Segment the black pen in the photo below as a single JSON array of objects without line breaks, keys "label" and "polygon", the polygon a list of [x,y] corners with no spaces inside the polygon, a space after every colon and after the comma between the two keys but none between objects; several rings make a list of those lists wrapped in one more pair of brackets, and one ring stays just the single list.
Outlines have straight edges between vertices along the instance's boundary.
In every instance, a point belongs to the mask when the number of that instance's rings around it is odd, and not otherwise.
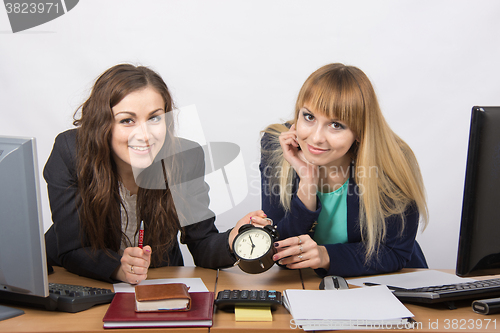
[{"label": "black pen", "polygon": [[[398,287],[386,285],[388,286],[386,287],[392,290],[407,290],[404,288]],[[375,286],[380,285],[382,284],[367,282],[362,283],[366,286]]]}]

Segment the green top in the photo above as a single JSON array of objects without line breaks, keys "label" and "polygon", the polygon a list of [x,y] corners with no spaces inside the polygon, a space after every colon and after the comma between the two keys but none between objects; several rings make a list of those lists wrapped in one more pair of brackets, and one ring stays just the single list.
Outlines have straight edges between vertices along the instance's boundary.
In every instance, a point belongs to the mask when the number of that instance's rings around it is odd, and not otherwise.
[{"label": "green top", "polygon": [[329,193],[316,192],[322,205],[322,209],[318,218],[318,223],[315,228],[313,239],[320,245],[341,243],[343,244],[348,242],[347,225],[347,192],[349,179],[338,189]]}]

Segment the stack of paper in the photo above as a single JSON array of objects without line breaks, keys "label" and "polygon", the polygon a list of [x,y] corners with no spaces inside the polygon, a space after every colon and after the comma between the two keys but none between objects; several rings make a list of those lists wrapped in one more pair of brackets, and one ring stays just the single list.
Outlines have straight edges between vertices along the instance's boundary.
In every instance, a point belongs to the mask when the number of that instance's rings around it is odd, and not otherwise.
[{"label": "stack of paper", "polygon": [[354,329],[365,329],[412,328],[413,322],[410,318],[414,315],[398,300],[386,286],[376,286],[368,288],[360,288],[341,290],[284,290],[284,304],[293,316],[293,324],[301,327],[304,331],[317,330]]}]

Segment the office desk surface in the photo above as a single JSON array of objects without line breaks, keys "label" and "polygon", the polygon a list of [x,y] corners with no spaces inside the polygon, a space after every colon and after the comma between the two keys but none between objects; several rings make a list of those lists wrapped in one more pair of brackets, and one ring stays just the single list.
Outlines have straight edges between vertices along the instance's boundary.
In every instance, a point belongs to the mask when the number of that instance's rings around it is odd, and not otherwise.
[{"label": "office desk surface", "polygon": [[[219,270],[217,286],[217,292],[227,289],[232,290],[276,290],[281,292],[286,289],[302,289],[302,284],[299,271],[295,270],[287,270],[274,265],[270,270],[260,274],[246,274],[237,267]],[[274,332],[284,330],[290,330],[290,321],[292,317],[284,307],[278,307],[278,309],[272,313],[273,318],[273,322],[236,322],[234,313],[227,313],[216,309],[213,325],[209,332],[233,332],[243,330],[246,332],[260,332],[264,330]]]},{"label": "office desk surface", "polygon": [[[87,310],[76,313],[68,313],[53,311],[48,311],[9,305],[8,306],[16,307],[24,310],[26,314],[10,319],[0,321],[0,332],[85,332],[104,331],[102,319],[108,307],[108,304],[104,304],[95,306]],[[171,278],[183,278],[200,277],[210,291],[214,291],[217,272],[216,270],[207,269],[196,267],[163,267],[161,268],[151,269],[148,275],[148,279]],[[54,273],[49,276],[49,282],[81,285],[112,289],[112,284],[75,275],[60,267],[54,267]],[[153,329],[149,328],[144,331],[150,332],[208,332],[208,328],[185,328]],[[123,332],[131,333],[141,330],[127,329],[110,329],[105,331],[114,333]]]},{"label": "office desk surface", "polygon": [[[297,270],[288,270],[274,266],[268,271],[261,274],[253,275],[244,273],[237,267],[218,270],[205,269],[197,267],[166,267],[149,270],[149,279],[165,278],[194,277],[200,277],[210,291],[216,292],[226,289],[274,289],[280,291],[287,289],[317,289],[321,279],[311,269]],[[74,314],[68,313],[39,310],[22,307],[26,314],[0,322],[0,332],[87,332],[104,331],[102,319],[108,307],[108,304],[96,306],[88,310]],[[414,315],[419,326],[416,326],[420,332],[500,332],[500,314],[485,316],[474,313],[471,309],[470,301],[462,303],[457,310],[449,310],[442,304],[428,306],[405,304]],[[291,329],[290,324],[292,317],[283,306],[273,312],[273,322],[234,322],[234,313],[228,313],[216,310],[213,325],[210,329],[204,328],[187,328],[143,329],[144,332],[204,332],[267,331],[272,332],[285,330],[300,331]],[[112,285],[107,283],[74,275],[59,267],[55,267],[55,272],[48,277],[50,282],[84,285],[112,289]],[[140,331],[133,329],[109,329],[108,332],[125,332],[130,333]],[[402,273],[414,271],[406,268]],[[395,330],[376,330],[380,332],[387,332]]]}]

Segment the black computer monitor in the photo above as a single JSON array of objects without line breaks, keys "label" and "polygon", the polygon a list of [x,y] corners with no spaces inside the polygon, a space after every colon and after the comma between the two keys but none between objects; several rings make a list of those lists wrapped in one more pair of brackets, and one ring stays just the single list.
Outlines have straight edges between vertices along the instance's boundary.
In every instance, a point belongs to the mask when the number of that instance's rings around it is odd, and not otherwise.
[{"label": "black computer monitor", "polygon": [[456,274],[460,276],[474,276],[496,274],[500,274],[500,107],[476,107],[472,109],[464,190],[461,222],[456,270]]},{"label": "black computer monitor", "polygon": [[49,296],[45,246],[41,208],[36,145],[34,138],[24,138],[0,136],[0,304],[21,294],[45,297]]}]

